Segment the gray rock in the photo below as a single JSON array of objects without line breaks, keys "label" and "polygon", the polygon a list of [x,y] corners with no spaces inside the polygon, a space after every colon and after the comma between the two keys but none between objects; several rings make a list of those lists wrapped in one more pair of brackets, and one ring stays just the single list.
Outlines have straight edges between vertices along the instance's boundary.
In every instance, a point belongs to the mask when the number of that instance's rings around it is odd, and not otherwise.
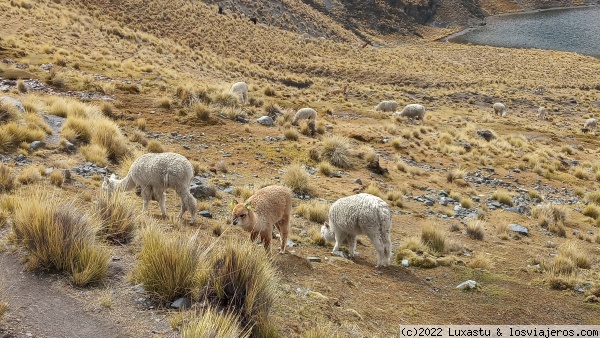
[{"label": "gray rock", "polygon": [[68,141],[65,141],[65,145],[66,149],[70,151],[74,151],[76,148],[74,144]]},{"label": "gray rock", "polygon": [[308,258],[307,256],[307,260],[310,262],[320,262],[322,261],[320,257],[309,256]]},{"label": "gray rock", "polygon": [[286,242],[286,246],[289,247],[294,247],[298,245],[295,242],[288,238]]},{"label": "gray rock", "polygon": [[429,282],[430,282],[434,279],[431,277],[426,277],[425,280]]},{"label": "gray rock", "polygon": [[338,256],[343,258],[347,258],[347,255],[342,251],[336,251],[332,252],[333,255]]},{"label": "gray rock", "polygon": [[191,305],[191,303],[189,299],[183,297],[176,300],[170,305],[172,307],[170,308],[181,309],[186,309],[190,307]]},{"label": "gray rock", "polygon": [[433,206],[434,204],[434,202],[428,199],[423,203],[428,206]]},{"label": "gray rock", "polygon": [[241,116],[236,116],[235,119],[236,122],[244,124],[249,123],[249,122],[250,121],[245,118]]},{"label": "gray rock", "polygon": [[40,141],[34,141],[30,143],[29,146],[32,150],[36,150],[42,147],[43,145],[44,144]]},{"label": "gray rock", "polygon": [[265,126],[273,126],[274,124],[274,120],[269,116],[263,116],[257,119],[257,123],[258,123]]},{"label": "gray rock", "polygon": [[207,210],[203,210],[199,212],[199,215],[203,217],[210,218],[214,217],[213,216],[211,212]]},{"label": "gray rock", "polygon": [[3,96],[1,96],[0,98],[0,102],[1,101],[7,102],[12,104],[22,113],[26,112],[25,111],[25,108],[23,104],[18,100],[11,97]]},{"label": "gray rock", "polygon": [[401,265],[405,267],[409,267],[409,263],[408,259],[404,259],[401,261]]},{"label": "gray rock", "polygon": [[354,180],[354,182],[360,185],[362,185],[363,184],[361,179],[359,178],[358,178]]},{"label": "gray rock", "polygon": [[22,162],[26,160],[26,156],[22,154],[18,154],[20,155],[16,156],[15,160],[18,162]]},{"label": "gray rock", "polygon": [[44,172],[45,175],[47,176],[51,174],[54,170],[54,168],[46,168]]},{"label": "gray rock", "polygon": [[472,290],[477,288],[477,282],[473,280],[468,280],[460,284],[456,287],[457,289],[466,290]]},{"label": "gray rock", "polygon": [[511,207],[503,209],[506,211],[513,212],[521,214],[522,212],[521,208],[519,207]]},{"label": "gray rock", "polygon": [[216,192],[214,188],[210,187],[208,183],[208,179],[199,176],[195,176],[192,181],[192,184],[190,188],[190,192],[193,196],[197,198],[210,197],[214,197]]},{"label": "gray rock", "polygon": [[510,230],[526,236],[530,235],[529,234],[528,229],[525,227],[521,225],[517,224],[509,224],[509,228]]}]

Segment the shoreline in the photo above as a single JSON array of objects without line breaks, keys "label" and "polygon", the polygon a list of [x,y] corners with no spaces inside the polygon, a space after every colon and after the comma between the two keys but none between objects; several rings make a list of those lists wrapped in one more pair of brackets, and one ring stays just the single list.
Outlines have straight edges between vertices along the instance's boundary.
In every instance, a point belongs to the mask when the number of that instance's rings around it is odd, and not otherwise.
[{"label": "shoreline", "polygon": [[[524,11],[503,13],[487,16],[482,19],[484,23],[488,18],[493,17],[501,17],[505,16],[526,14],[542,12],[548,11],[565,10],[586,8],[599,6],[599,4],[586,4],[584,5],[573,6],[561,7],[554,7],[550,8],[538,9]],[[461,29],[457,32],[452,33],[432,41],[437,42],[453,42],[449,40],[462,35],[486,25],[478,25],[476,26],[472,26]]]}]

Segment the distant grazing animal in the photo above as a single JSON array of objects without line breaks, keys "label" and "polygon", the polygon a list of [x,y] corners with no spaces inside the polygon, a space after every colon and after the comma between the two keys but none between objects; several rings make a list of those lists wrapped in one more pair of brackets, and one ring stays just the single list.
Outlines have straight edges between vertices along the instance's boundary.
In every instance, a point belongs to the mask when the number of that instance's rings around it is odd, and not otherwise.
[{"label": "distant grazing animal", "polygon": [[314,109],[310,108],[300,108],[296,113],[292,121],[292,125],[297,125],[298,121],[299,120],[304,119],[316,121],[317,112]]},{"label": "distant grazing animal", "polygon": [[540,106],[538,109],[538,111],[537,115],[538,119],[546,120],[547,118],[547,109],[544,107]]},{"label": "distant grazing animal", "polygon": [[497,115],[504,117],[507,115],[507,111],[505,105],[499,102],[497,102],[493,104],[493,106],[494,114]]},{"label": "distant grazing animal", "polygon": [[395,112],[396,111],[398,107],[398,103],[395,101],[391,100],[389,101],[382,101],[377,105],[374,108],[375,111],[391,112]]},{"label": "distant grazing animal", "polygon": [[102,189],[110,194],[114,191],[127,191],[140,186],[143,200],[143,212],[147,211],[149,201],[153,199],[158,201],[163,217],[166,217],[166,190],[170,188],[175,190],[181,201],[181,210],[178,218],[182,219],[184,212],[189,211],[191,215],[191,219],[190,223],[194,224],[197,210],[197,202],[190,192],[190,183],[194,174],[194,170],[192,164],[183,156],[179,154],[170,152],[164,153],[151,153],[142,155],[133,162],[126,177],[119,181],[113,173],[110,178],[106,177],[102,185]]},{"label": "distant grazing animal", "polygon": [[233,209],[232,214],[233,218],[232,225],[238,225],[246,231],[250,232],[250,238],[253,243],[259,234],[266,250],[270,249],[270,242],[272,237],[273,225],[277,228],[280,234],[280,253],[285,253],[285,249],[290,228],[289,224],[291,215],[291,191],[286,187],[273,185],[265,187],[259,190],[241,204],[236,201],[232,201]]},{"label": "distant grazing animal", "polygon": [[248,85],[244,82],[237,82],[231,86],[230,91],[231,94],[238,97],[242,102],[242,104],[246,104],[248,100]]},{"label": "distant grazing animal", "polygon": [[597,128],[597,120],[594,118],[590,118],[585,121],[584,126],[582,129],[582,132],[586,133],[592,130],[594,130],[594,132]]},{"label": "distant grazing animal", "polygon": [[338,252],[340,245],[344,242],[348,242],[349,257],[353,257],[358,252],[355,252],[356,244],[356,236],[362,234],[367,235],[370,239],[377,252],[377,267],[389,265],[391,254],[391,241],[390,237],[391,223],[391,213],[388,204],[380,198],[370,194],[363,193],[338,199],[330,208],[329,213],[329,221],[324,224],[321,229],[322,238],[326,241],[336,241],[332,252]]},{"label": "distant grazing animal", "polygon": [[339,89],[340,88],[332,90],[328,93],[331,95],[334,95],[345,94],[347,90],[348,86],[346,84],[343,88]]},{"label": "distant grazing animal", "polygon": [[223,8],[224,7],[220,6],[218,8],[218,14],[223,14]]},{"label": "distant grazing animal", "polygon": [[426,111],[426,109],[423,105],[417,104],[409,104],[402,109],[402,111],[392,114],[394,115],[406,117],[410,119],[411,121],[415,118],[418,118],[421,122],[421,124],[424,124],[424,120]]}]

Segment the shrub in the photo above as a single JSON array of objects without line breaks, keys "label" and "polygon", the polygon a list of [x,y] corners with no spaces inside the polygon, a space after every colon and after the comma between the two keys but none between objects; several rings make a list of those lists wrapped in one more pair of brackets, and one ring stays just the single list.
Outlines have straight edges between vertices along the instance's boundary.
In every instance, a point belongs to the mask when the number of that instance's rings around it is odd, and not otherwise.
[{"label": "shrub", "polygon": [[483,226],[482,221],[477,220],[475,221],[471,221],[467,224],[466,231],[467,235],[471,238],[477,240],[483,240],[484,238],[484,230]]},{"label": "shrub", "polygon": [[266,86],[268,87],[264,88],[263,92],[265,96],[272,97],[276,95],[276,91],[270,86]]},{"label": "shrub", "polygon": [[564,226],[566,222],[567,218],[567,211],[564,206],[558,205],[551,203],[546,203],[540,206],[532,208],[532,216],[538,220],[538,224],[543,227],[547,227],[549,231],[553,232],[562,237],[566,236],[566,231]]},{"label": "shrub", "polygon": [[421,235],[421,242],[431,249],[435,252],[440,253],[444,253],[446,249],[445,234],[438,228],[432,225],[428,224],[423,227]]},{"label": "shrub", "polygon": [[492,263],[490,259],[484,255],[482,254],[477,254],[469,261],[468,266],[473,269],[489,269],[492,267]]},{"label": "shrub", "polygon": [[312,190],[309,183],[309,176],[303,164],[298,163],[294,163],[286,167],[285,172],[283,176],[283,181],[285,185],[291,189],[294,193],[301,194],[309,194]]},{"label": "shrub", "polygon": [[512,207],[514,204],[512,198],[507,192],[498,190],[496,191],[495,191],[492,197],[492,198],[496,200],[500,203],[508,205]]},{"label": "shrub", "polygon": [[340,168],[344,169],[348,169],[352,167],[350,149],[350,141],[346,137],[335,135],[324,137],[322,144],[322,148],[320,154],[321,157],[327,160],[334,165]]},{"label": "shrub", "polygon": [[216,94],[212,97],[212,102],[223,107],[236,107],[238,103],[238,98],[230,93],[226,91],[225,92],[221,92]]},{"label": "shrub", "polygon": [[11,121],[18,121],[20,117],[20,113],[19,111],[14,104],[4,100],[0,100],[0,123],[5,123]]},{"label": "shrub", "polygon": [[137,263],[132,276],[135,281],[144,285],[145,289],[157,299],[163,301],[171,301],[179,297],[190,295],[194,288],[201,261],[201,252],[196,240],[196,236],[188,237],[177,234],[168,234],[159,229],[157,225],[150,225],[141,231],[142,248],[136,259]]},{"label": "shrub", "polygon": [[447,172],[446,178],[449,183],[450,183],[454,182],[454,180],[459,179],[463,179],[466,173],[466,170],[461,168],[453,168]]},{"label": "shrub", "polygon": [[585,269],[589,269],[591,266],[591,262],[588,253],[577,243],[573,241],[565,241],[558,249],[558,257],[565,257],[573,261],[576,267]]},{"label": "shrub", "polygon": [[270,309],[277,297],[277,283],[275,271],[264,250],[247,241],[228,240],[222,245],[216,248],[217,252],[212,255],[207,272],[201,279],[201,285],[205,285],[200,294],[202,299],[207,300],[209,304],[213,304],[239,316],[242,327],[250,327],[267,322]]},{"label": "shrub", "polygon": [[221,314],[216,310],[212,308],[206,308],[200,317],[194,318],[182,326],[181,331],[181,338],[197,338],[236,337],[245,338],[250,336],[250,332],[248,329],[242,330],[238,321],[238,317],[232,313],[227,313]]},{"label": "shrub", "polygon": [[157,104],[162,108],[167,109],[171,108],[172,102],[171,98],[167,97],[162,97],[158,99]]},{"label": "shrub", "polygon": [[81,153],[85,156],[86,161],[94,163],[100,167],[105,167],[108,163],[108,154],[105,148],[99,145],[95,144],[90,144],[80,148]]},{"label": "shrub", "polygon": [[165,151],[164,147],[159,141],[155,140],[150,140],[147,145],[147,148],[148,152],[153,153],[161,153]]},{"label": "shrub", "polygon": [[592,203],[596,205],[600,206],[600,192],[591,192],[587,194],[586,199],[588,203]]},{"label": "shrub", "polygon": [[94,133],[92,139],[92,143],[100,145],[106,149],[109,160],[118,161],[129,154],[130,152],[127,147],[127,143],[125,137],[121,133],[116,124],[112,121],[105,119],[101,119],[95,123]]},{"label": "shrub", "polygon": [[144,118],[138,118],[135,122],[137,128],[142,131],[146,130],[147,120]]},{"label": "shrub", "polygon": [[36,183],[42,180],[42,175],[41,175],[39,167],[31,165],[25,168],[18,174],[17,179],[18,182],[25,185],[30,184]]},{"label": "shrub", "polygon": [[292,141],[296,141],[299,139],[300,135],[296,129],[291,128],[287,128],[284,132],[284,135],[286,139]]},{"label": "shrub", "polygon": [[137,130],[130,134],[129,141],[138,143],[145,147],[147,146],[149,141],[148,140],[143,132]]},{"label": "shrub", "polygon": [[328,162],[326,161],[322,161],[318,164],[317,168],[318,172],[326,176],[330,176],[333,173],[334,169],[332,165]]},{"label": "shrub", "polygon": [[65,178],[63,173],[62,170],[53,170],[50,174],[49,176],[51,184],[52,184],[58,187],[62,187],[63,183],[64,185]]},{"label": "shrub", "polygon": [[206,121],[210,119],[210,110],[209,106],[204,103],[200,102],[196,102],[191,108],[193,114],[199,119],[203,121]]},{"label": "shrub", "polygon": [[100,236],[110,242],[118,244],[127,244],[133,237],[133,231],[135,230],[138,218],[123,194],[117,192],[110,194],[102,193],[94,209],[101,221],[102,225],[100,229]]},{"label": "shrub", "polygon": [[471,198],[469,197],[465,197],[460,199],[460,203],[463,208],[467,208],[468,209],[472,208],[473,204],[473,202]]},{"label": "shrub", "polygon": [[240,198],[243,201],[247,200],[250,197],[254,194],[254,191],[251,189],[247,187],[235,187],[232,192],[233,195]]},{"label": "shrub", "polygon": [[[68,140],[73,143],[79,141],[85,143],[89,143],[91,139],[92,133],[92,127],[90,122],[88,119],[81,117],[74,116],[72,117],[68,117],[62,129],[63,136]],[[68,135],[75,135],[75,140],[71,137],[66,137],[64,134],[66,130]]]},{"label": "shrub", "polygon": [[373,184],[371,184],[365,188],[364,193],[370,194],[378,197],[383,199],[384,198],[383,194],[377,185]]},{"label": "shrub", "polygon": [[593,204],[589,204],[582,210],[583,215],[590,217],[597,220],[600,215],[600,209],[596,206]]},{"label": "shrub", "polygon": [[327,221],[328,219],[329,205],[315,200],[311,200],[310,202],[304,202],[299,205],[295,210],[297,214],[307,219],[312,222],[315,222],[320,224]]},{"label": "shrub", "polygon": [[11,169],[6,165],[4,165],[1,161],[0,164],[0,192],[3,193],[9,192],[14,188],[15,182],[15,178]]},{"label": "shrub", "polygon": [[318,323],[313,328],[309,330],[304,332],[301,336],[301,338],[342,338],[343,336],[335,329],[331,323]]},{"label": "shrub", "polygon": [[23,194],[16,205],[12,227],[15,237],[15,241],[25,250],[26,267],[31,268],[42,269],[59,272],[64,271],[70,273],[74,284],[82,286],[98,281],[104,277],[108,268],[110,254],[104,247],[95,242],[97,225],[76,206],[72,203],[64,199],[53,195],[38,188],[34,188]]}]

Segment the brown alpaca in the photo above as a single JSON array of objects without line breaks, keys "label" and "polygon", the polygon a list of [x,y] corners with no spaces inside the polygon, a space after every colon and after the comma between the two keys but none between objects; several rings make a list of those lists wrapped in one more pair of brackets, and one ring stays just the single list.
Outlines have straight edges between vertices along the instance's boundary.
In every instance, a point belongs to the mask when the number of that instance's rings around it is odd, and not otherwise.
[{"label": "brown alpaca", "polygon": [[253,243],[259,234],[265,249],[269,250],[272,237],[273,225],[277,228],[280,234],[281,243],[279,252],[284,254],[290,227],[289,223],[291,215],[291,192],[288,188],[281,186],[269,186],[260,189],[243,203],[232,201],[233,209],[232,214],[233,218],[232,225],[238,225],[246,231],[250,232],[250,238]]},{"label": "brown alpaca", "polygon": [[339,89],[335,89],[329,92],[331,93],[328,94],[333,95],[345,94],[347,90],[348,86],[346,84],[343,88]]}]

